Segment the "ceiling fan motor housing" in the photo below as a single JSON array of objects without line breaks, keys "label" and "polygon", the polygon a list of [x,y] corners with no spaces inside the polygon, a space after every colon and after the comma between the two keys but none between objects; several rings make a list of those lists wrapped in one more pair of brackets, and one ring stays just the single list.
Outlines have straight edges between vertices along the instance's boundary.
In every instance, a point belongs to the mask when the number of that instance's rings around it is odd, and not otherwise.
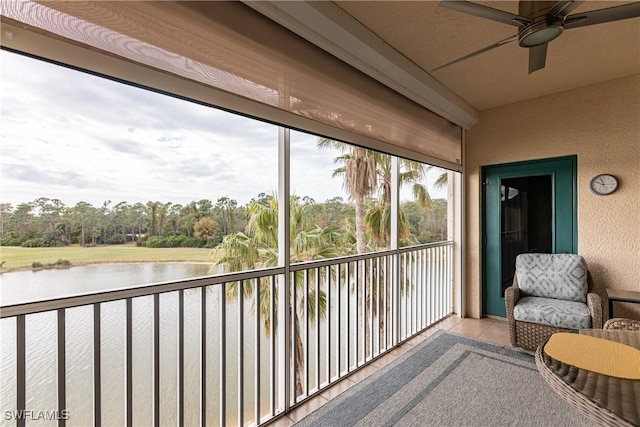
[{"label": "ceiling fan motor housing", "polygon": [[548,42],[558,37],[564,31],[563,21],[561,17],[556,17],[548,16],[548,13],[558,1],[533,1],[521,0],[518,5],[519,15],[530,19],[533,21],[525,25],[518,31],[518,42],[521,47],[534,47]]},{"label": "ceiling fan motor housing", "polygon": [[538,18],[531,23],[522,28],[518,33],[518,41],[520,46],[525,47],[532,47],[547,43],[556,38],[563,32],[564,28],[562,18],[542,16]]}]

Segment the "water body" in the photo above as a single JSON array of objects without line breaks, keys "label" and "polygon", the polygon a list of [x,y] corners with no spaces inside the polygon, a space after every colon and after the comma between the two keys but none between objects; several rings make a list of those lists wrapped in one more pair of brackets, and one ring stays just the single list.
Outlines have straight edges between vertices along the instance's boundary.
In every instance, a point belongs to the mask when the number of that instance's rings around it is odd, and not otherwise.
[{"label": "water body", "polygon": [[27,302],[51,299],[143,285],[203,276],[210,274],[210,264],[180,263],[118,263],[116,264],[95,264],[64,269],[47,269],[35,271],[22,271],[2,273],[0,277],[2,285],[0,289],[0,305],[3,306]]}]

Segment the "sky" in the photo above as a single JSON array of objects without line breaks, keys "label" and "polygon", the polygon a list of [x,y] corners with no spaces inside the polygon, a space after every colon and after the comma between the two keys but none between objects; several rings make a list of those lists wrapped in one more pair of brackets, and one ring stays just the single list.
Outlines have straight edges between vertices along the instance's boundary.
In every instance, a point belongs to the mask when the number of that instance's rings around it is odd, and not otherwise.
[{"label": "sky", "polygon": [[[115,204],[122,201],[132,204],[151,200],[184,204],[203,199],[215,200],[226,195],[243,205],[262,192],[272,194],[277,190],[277,127],[266,123],[51,64],[2,50],[0,54],[1,80],[0,114],[0,203],[20,204],[44,197],[59,199],[68,206],[84,201],[100,207],[108,199]],[[310,197],[319,202],[338,196],[348,199],[340,178],[331,178],[337,151],[316,149],[317,136],[291,131],[291,191],[297,195]],[[433,190],[430,185],[439,172],[434,170],[425,181],[433,197],[444,197],[444,193]]]}]

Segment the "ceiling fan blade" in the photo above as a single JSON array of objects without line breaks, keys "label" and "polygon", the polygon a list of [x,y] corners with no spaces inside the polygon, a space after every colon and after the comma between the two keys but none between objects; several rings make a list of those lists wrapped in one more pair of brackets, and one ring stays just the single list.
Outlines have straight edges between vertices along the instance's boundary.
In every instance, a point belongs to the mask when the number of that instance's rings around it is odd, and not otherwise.
[{"label": "ceiling fan blade", "polygon": [[571,29],[591,25],[626,19],[638,17],[640,16],[640,2],[633,3],[609,8],[606,8],[567,16],[565,20],[565,29]]},{"label": "ceiling fan blade", "polygon": [[484,48],[462,57],[431,70],[433,72],[443,69],[455,64],[476,56],[501,46],[510,42],[517,41],[518,37],[515,35]]},{"label": "ceiling fan blade", "polygon": [[570,13],[584,1],[581,0],[560,0],[548,11],[547,15],[554,16],[566,16]]},{"label": "ceiling fan blade", "polygon": [[529,74],[530,74],[545,67],[547,52],[548,42],[540,45],[529,48]]},{"label": "ceiling fan blade", "polygon": [[444,0],[439,3],[440,6],[461,12],[488,19],[514,26],[519,27],[531,22],[530,19],[501,10],[492,8],[463,0]]}]

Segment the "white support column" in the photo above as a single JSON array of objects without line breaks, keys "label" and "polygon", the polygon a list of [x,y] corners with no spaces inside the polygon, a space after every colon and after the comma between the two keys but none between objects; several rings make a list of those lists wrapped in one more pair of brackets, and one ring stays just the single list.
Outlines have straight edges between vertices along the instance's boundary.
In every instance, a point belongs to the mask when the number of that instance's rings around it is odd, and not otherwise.
[{"label": "white support column", "polygon": [[285,412],[289,410],[291,399],[291,386],[295,387],[295,379],[291,371],[292,329],[290,311],[290,192],[290,129],[280,127],[278,135],[278,236],[278,264],[285,267],[284,278],[278,281],[278,298],[277,302],[278,308],[278,352],[279,356],[278,367],[280,380],[278,393],[282,408]]},{"label": "white support column", "polygon": [[462,138],[462,149],[463,173],[448,172],[448,240],[453,240],[453,282],[455,299],[454,310],[459,317],[466,317],[466,289],[464,285],[465,279],[465,262],[464,245],[465,237],[464,222],[465,214],[464,193],[465,165],[464,161],[465,139],[466,135],[463,129]]},{"label": "white support column", "polygon": [[394,266],[393,271],[392,287],[393,293],[393,309],[395,314],[394,319],[393,339],[392,344],[394,345],[398,343],[401,335],[400,320],[401,319],[400,312],[400,299],[401,295],[400,290],[400,255],[397,251],[399,247],[399,210],[400,202],[399,161],[398,157],[392,155],[391,160],[391,240],[390,238],[391,249],[396,251],[393,259]]}]

